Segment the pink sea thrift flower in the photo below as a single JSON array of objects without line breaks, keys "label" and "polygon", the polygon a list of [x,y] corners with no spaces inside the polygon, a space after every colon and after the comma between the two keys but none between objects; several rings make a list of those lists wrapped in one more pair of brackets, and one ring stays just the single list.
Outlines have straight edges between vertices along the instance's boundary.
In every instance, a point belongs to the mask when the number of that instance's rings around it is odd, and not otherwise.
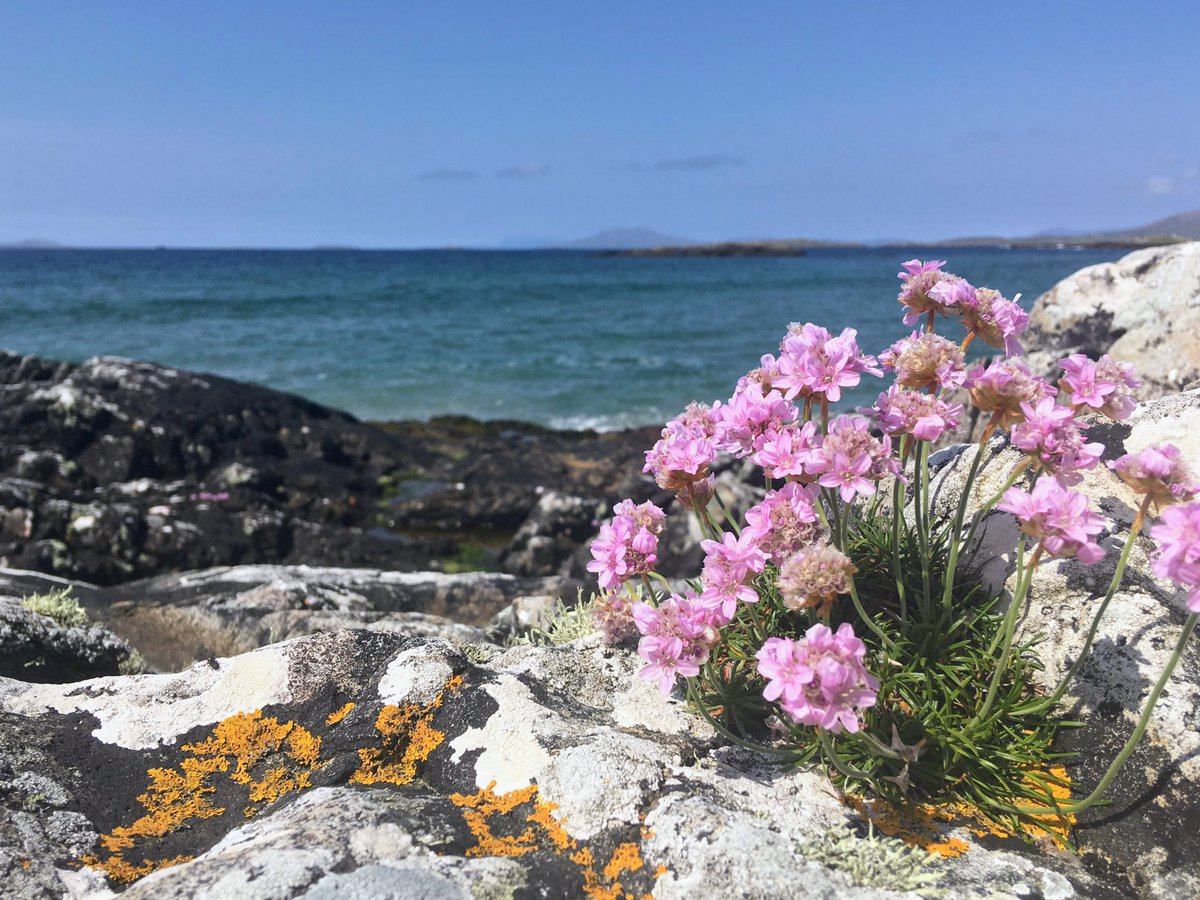
[{"label": "pink sea thrift flower", "polygon": [[818,608],[818,615],[825,616],[838,596],[849,593],[856,568],[848,557],[832,545],[822,542],[802,548],[785,560],[780,569],[778,586],[784,605],[790,609]]},{"label": "pink sea thrift flower", "polygon": [[948,306],[953,306],[960,311],[962,323],[971,339],[977,338],[990,346],[1003,349],[1008,356],[1017,356],[1023,354],[1023,349],[1016,337],[1028,328],[1029,316],[1018,304],[1019,294],[1011,301],[1006,299],[997,291],[987,288],[976,288],[963,280],[953,283],[941,283],[932,289],[933,296]]},{"label": "pink sea thrift flower", "polygon": [[775,387],[783,390],[786,398],[791,400],[798,396],[833,402],[840,401],[842,388],[858,386],[862,374],[882,375],[874,357],[864,354],[856,342],[856,329],[846,328],[835,338],[824,328],[809,323],[804,325],[792,324],[780,346]]},{"label": "pink sea thrift flower", "polygon": [[665,519],[665,513],[650,501],[636,506],[630,499],[614,505],[614,519],[601,526],[600,534],[591,544],[592,561],[587,564],[587,570],[597,574],[600,587],[606,591],[616,591],[625,581],[651,572],[657,561],[656,551]]},{"label": "pink sea thrift flower", "polygon": [[715,438],[717,447],[741,458],[749,455],[753,452],[757,442],[766,432],[779,429],[796,419],[799,412],[794,404],[786,399],[778,390],[765,390],[758,382],[750,382],[738,389],[727,404],[721,407],[717,418]]},{"label": "pink sea thrift flower", "polygon": [[665,696],[669,694],[677,677],[695,677],[699,672],[699,666],[706,662],[719,636],[719,629],[713,622],[709,611],[695,603],[696,597],[672,594],[657,607],[638,601],[633,604],[632,614],[638,629],[643,636],[639,642],[638,653],[648,663],[638,673],[642,679],[656,682]]},{"label": "pink sea thrift flower", "polygon": [[816,512],[817,492],[815,487],[792,482],[777,490],[768,491],[763,500],[746,512],[747,527],[742,534],[751,534],[753,540],[770,561],[777,566],[798,550],[812,542],[818,534],[818,516]]},{"label": "pink sea thrift flower", "polygon": [[638,630],[632,614],[634,598],[625,593],[616,592],[601,595],[595,598],[592,604],[592,621],[595,628],[601,635],[607,645],[616,645],[633,636]]},{"label": "pink sea thrift flower", "polygon": [[931,333],[913,332],[911,336],[902,339],[880,354],[879,361],[887,369],[894,370],[897,383],[905,387],[920,389],[932,388],[939,390],[961,386],[966,378],[966,368],[963,353],[958,344],[936,334]]},{"label": "pink sea thrift flower", "polygon": [[962,404],[950,404],[937,396],[901,388],[894,384],[887,392],[880,394],[873,408],[881,429],[889,435],[909,434],[919,440],[936,441],[948,430],[958,426],[963,409]]},{"label": "pink sea thrift flower", "polygon": [[773,427],[758,437],[751,459],[762,468],[766,477],[774,479],[794,478],[800,479],[812,474],[810,464],[815,457],[822,440],[813,421],[802,424],[788,423],[778,427]]},{"label": "pink sea thrift flower", "polygon": [[1076,353],[1060,361],[1064,374],[1059,384],[1073,407],[1090,409],[1116,420],[1123,420],[1132,413],[1137,404],[1134,392],[1142,383],[1134,375],[1133,364],[1117,362],[1106,354],[1094,363],[1083,353]]},{"label": "pink sea thrift flower", "polygon": [[1033,374],[1027,365],[1020,360],[1003,359],[992,362],[985,370],[982,366],[973,367],[966,383],[972,403],[985,415],[992,417],[995,427],[1008,429],[1025,419],[1020,405],[1026,403],[1033,405],[1044,398],[1056,396],[1057,391],[1047,380]]},{"label": "pink sea thrift flower", "polygon": [[1186,602],[1188,610],[1193,613],[1200,613],[1200,502],[1193,502],[1183,506],[1172,506],[1163,511],[1160,524],[1155,525],[1150,531],[1151,537],[1159,544],[1159,554],[1153,565],[1153,571],[1160,577],[1169,579],[1187,591]]},{"label": "pink sea thrift flower", "polygon": [[748,530],[738,536],[726,532],[720,541],[706,540],[700,543],[706,557],[702,572],[703,592],[697,602],[718,614],[721,625],[733,618],[738,602],[753,603],[760,598],[748,581],[765,570],[766,554],[757,546],[754,533]]},{"label": "pink sea thrift flower", "polygon": [[1065,484],[1077,484],[1082,478],[1079,472],[1096,466],[1104,449],[1102,443],[1084,443],[1083,429],[1075,418],[1075,409],[1056,405],[1053,398],[1047,397],[1034,404],[1025,403],[1020,406],[1025,420],[1013,427],[1010,437],[1014,446],[1037,459],[1046,470],[1052,473]]},{"label": "pink sea thrift flower", "polygon": [[931,260],[924,262],[914,259],[902,263],[903,271],[897,274],[903,283],[898,298],[900,304],[905,307],[904,324],[909,327],[916,325],[920,320],[931,312],[946,315],[957,315],[957,310],[952,305],[948,305],[932,293],[933,288],[939,284],[948,283],[952,284],[960,279],[956,276],[941,270],[941,266],[945,265],[945,260]]},{"label": "pink sea thrift flower", "polygon": [[834,733],[844,730],[853,734],[861,728],[857,711],[875,705],[879,683],[866,669],[864,664],[866,648],[849,623],[843,623],[836,633],[823,624],[812,625],[803,639],[769,638],[757,654],[758,671],[768,682],[762,696],[769,701],[778,701],[782,710],[796,723],[818,727]]},{"label": "pink sea thrift flower", "polygon": [[1106,465],[1113,470],[1137,493],[1149,495],[1154,503],[1160,507],[1193,499],[1200,491],[1200,483],[1195,481],[1181,459],[1179,448],[1172,444],[1150,446],[1135,454],[1127,454]]},{"label": "pink sea thrift flower", "polygon": [[1066,489],[1055,478],[1043,477],[1036,481],[1031,492],[1027,493],[1015,487],[1007,490],[997,508],[1015,514],[1021,523],[1021,531],[1040,541],[1046,552],[1057,558],[1075,556],[1086,565],[1094,564],[1104,558],[1104,551],[1091,539],[1104,530],[1104,520],[1088,508],[1088,497]]},{"label": "pink sea thrift flower", "polygon": [[645,455],[646,462],[643,471],[652,474],[660,488],[674,492],[684,504],[707,501],[714,488],[714,479],[710,476],[709,468],[716,458],[718,450],[715,439],[716,426],[714,410],[700,404],[691,404],[686,411],[663,428],[660,439]]},{"label": "pink sea thrift flower", "polygon": [[830,424],[829,431],[820,447],[807,464],[807,472],[819,475],[820,486],[838,489],[844,502],[849,502],[857,496],[872,496],[876,490],[876,483],[888,474],[897,475],[900,470],[900,462],[891,456],[891,438],[886,436],[881,440],[871,435],[869,421],[864,417],[856,415],[841,415]]}]

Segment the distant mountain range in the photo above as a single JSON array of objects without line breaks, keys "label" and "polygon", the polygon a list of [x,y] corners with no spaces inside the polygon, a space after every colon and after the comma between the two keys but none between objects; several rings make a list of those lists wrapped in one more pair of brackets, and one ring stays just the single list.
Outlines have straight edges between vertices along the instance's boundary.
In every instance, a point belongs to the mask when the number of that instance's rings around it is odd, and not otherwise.
[{"label": "distant mountain range", "polygon": [[709,243],[672,237],[646,228],[616,228],[604,230],[584,239],[543,244],[542,249],[577,249],[619,251],[630,251],[638,255],[790,255],[792,251],[822,247],[900,246],[985,246],[1004,245],[1037,247],[1063,244],[1101,246],[1105,245],[1134,246],[1165,243],[1181,240],[1200,240],[1200,209],[1160,219],[1138,227],[1108,231],[1062,228],[1047,229],[1032,235],[1019,237],[989,236],[958,237],[939,241],[885,240],[866,242],[825,241],[806,238],[762,238]]},{"label": "distant mountain range", "polygon": [[[906,246],[996,246],[1052,247],[1061,244],[1076,246],[1135,246],[1167,243],[1183,240],[1200,240],[1200,209],[1165,217],[1138,227],[1101,231],[1061,227],[1048,229],[1024,237],[982,236],[962,237],[930,242],[897,239],[856,242],[829,241],[806,238],[754,238],[710,243],[672,236],[643,227],[621,227],[604,229],[590,236],[576,240],[561,241],[533,238],[523,238],[502,242],[498,249],[563,249],[609,251],[653,251],[650,255],[673,255],[671,251],[691,249],[676,255],[797,255],[805,249],[821,247]],[[30,239],[18,242],[0,243],[0,249],[60,249],[68,246],[51,240]],[[339,244],[326,244],[312,249],[352,249]]]}]

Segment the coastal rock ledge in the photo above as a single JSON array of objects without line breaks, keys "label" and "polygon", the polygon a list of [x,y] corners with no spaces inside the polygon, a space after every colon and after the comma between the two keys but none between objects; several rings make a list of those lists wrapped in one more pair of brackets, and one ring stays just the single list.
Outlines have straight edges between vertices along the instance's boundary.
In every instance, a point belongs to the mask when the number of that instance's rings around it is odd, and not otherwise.
[{"label": "coastal rock ledge", "polygon": [[694,898],[698,896],[872,898],[915,896],[911,889],[957,897],[1118,897],[1123,893],[1096,880],[1074,857],[1040,851],[1016,838],[980,837],[971,823],[927,822],[928,834],[905,832],[917,850],[867,827],[863,810],[843,805],[820,772],[779,769],[762,757],[724,745],[695,717],[636,677],[637,657],[586,638],[564,647],[521,647],[466,656],[445,641],[358,630],[310,636],[170,674],[97,679],[72,685],[34,685],[0,679],[0,869],[9,897],[100,897],[123,888],[127,898],[529,897]]}]

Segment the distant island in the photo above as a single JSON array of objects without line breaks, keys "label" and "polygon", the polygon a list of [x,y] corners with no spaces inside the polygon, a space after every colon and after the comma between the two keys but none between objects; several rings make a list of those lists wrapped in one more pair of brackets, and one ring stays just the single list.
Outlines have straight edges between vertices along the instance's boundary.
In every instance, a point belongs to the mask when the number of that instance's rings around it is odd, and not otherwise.
[{"label": "distant island", "polygon": [[793,257],[804,256],[809,249],[838,247],[843,248],[861,247],[861,244],[803,239],[732,241],[700,244],[670,245],[607,251],[605,255],[647,257]]}]

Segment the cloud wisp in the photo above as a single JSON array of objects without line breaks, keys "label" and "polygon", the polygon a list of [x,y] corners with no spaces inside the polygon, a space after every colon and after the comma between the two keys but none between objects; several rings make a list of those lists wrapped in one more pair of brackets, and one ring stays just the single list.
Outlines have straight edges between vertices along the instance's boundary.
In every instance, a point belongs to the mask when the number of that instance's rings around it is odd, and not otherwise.
[{"label": "cloud wisp", "polygon": [[653,172],[678,172],[705,171],[742,166],[745,161],[740,157],[723,153],[700,155],[681,158],[660,160],[650,167]]},{"label": "cloud wisp", "polygon": [[470,170],[451,168],[439,168],[427,171],[417,176],[419,180],[428,181],[458,181],[471,180],[477,177],[477,173]]},{"label": "cloud wisp", "polygon": [[496,170],[494,174],[496,178],[511,179],[527,179],[544,177],[551,172],[551,167],[545,164],[535,164],[529,163],[509,166]]}]

